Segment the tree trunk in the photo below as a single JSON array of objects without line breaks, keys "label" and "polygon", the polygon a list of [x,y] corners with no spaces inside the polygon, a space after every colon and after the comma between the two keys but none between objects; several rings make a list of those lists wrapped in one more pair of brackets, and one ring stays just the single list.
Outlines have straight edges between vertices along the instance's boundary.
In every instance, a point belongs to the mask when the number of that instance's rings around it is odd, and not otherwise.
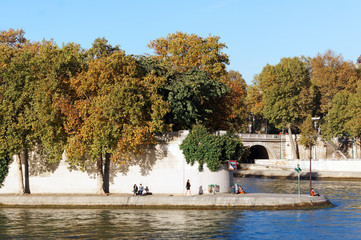
[{"label": "tree trunk", "polygon": [[26,149],[23,151],[24,157],[24,172],[25,188],[25,193],[30,194],[30,190],[29,175],[29,153],[28,149]]},{"label": "tree trunk", "polygon": [[298,155],[297,154],[295,144],[293,138],[290,123],[287,128],[288,128],[288,132],[289,138],[290,143],[292,152],[292,158],[295,159],[299,159]]},{"label": "tree trunk", "polygon": [[103,175],[104,183],[104,189],[105,193],[109,193],[109,185],[110,177],[109,179],[110,169],[110,154],[108,153],[105,154],[104,172],[104,177]]},{"label": "tree trunk", "polygon": [[97,161],[97,192],[95,193],[100,194],[105,194],[104,190],[104,186],[103,169],[103,162],[102,153],[101,155]]},{"label": "tree trunk", "polygon": [[18,193],[22,195],[25,194],[25,191],[23,179],[22,165],[20,155],[19,153],[16,157],[17,163],[18,175],[19,191]]}]

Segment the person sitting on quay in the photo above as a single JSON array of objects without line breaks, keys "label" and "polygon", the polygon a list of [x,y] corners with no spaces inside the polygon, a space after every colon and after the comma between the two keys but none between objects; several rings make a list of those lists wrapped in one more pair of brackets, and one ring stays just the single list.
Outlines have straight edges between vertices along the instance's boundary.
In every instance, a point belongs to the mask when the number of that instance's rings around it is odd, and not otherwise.
[{"label": "person sitting on quay", "polygon": [[321,196],[319,194],[315,192],[313,188],[311,188],[310,195],[313,196]]},{"label": "person sitting on quay", "polygon": [[150,193],[150,191],[147,185],[144,190],[145,191],[144,195],[152,195],[152,193]]},{"label": "person sitting on quay", "polygon": [[134,184],[133,189],[133,195],[136,196],[138,192],[138,188],[136,184]]},{"label": "person sitting on quay", "polygon": [[238,193],[241,194],[245,194],[245,193],[244,189],[240,186],[239,185]]},{"label": "person sitting on quay", "polygon": [[139,195],[143,195],[144,187],[143,188],[142,184],[140,184],[138,192]]}]

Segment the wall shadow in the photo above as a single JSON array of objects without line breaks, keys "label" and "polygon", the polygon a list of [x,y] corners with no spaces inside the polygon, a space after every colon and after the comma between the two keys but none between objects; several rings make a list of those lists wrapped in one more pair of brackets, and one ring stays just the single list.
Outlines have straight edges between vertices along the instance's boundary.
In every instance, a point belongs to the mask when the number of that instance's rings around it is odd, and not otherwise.
[{"label": "wall shadow", "polygon": [[[54,173],[55,171],[59,166],[61,160],[59,159],[58,161],[54,162],[49,162],[47,153],[39,148],[38,148],[33,151],[29,152],[29,157],[28,161],[29,165],[29,175],[32,176],[38,176],[44,173]],[[20,158],[24,160],[24,152],[20,152]]]}]

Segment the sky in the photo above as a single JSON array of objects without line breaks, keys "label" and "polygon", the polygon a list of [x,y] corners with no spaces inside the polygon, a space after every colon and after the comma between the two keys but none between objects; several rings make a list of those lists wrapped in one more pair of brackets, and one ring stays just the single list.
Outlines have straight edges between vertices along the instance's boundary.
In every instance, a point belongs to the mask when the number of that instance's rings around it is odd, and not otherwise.
[{"label": "sky", "polygon": [[248,84],[252,84],[255,74],[259,74],[267,64],[276,65],[283,57],[314,57],[331,49],[337,55],[342,54],[344,60],[354,62],[361,54],[361,23],[360,19],[361,1],[357,0],[236,0],[184,0],[180,1],[164,0],[48,0],[0,0],[0,30],[21,29],[25,30],[25,37],[31,41],[54,40],[60,47],[63,43],[76,42],[86,49],[90,48],[94,40],[99,37],[104,37],[113,45],[118,45],[128,54],[153,54],[153,50],[148,48],[147,44],[151,41],[179,31],[189,34],[196,34],[204,38],[211,35],[220,37],[220,42],[225,43],[228,48],[223,50],[229,56],[230,62],[226,69],[240,72]]}]

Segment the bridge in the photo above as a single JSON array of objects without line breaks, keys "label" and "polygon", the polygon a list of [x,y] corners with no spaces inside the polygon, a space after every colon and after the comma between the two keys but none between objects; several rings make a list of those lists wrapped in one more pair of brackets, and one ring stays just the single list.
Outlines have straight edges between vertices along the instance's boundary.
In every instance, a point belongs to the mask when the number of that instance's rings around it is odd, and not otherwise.
[{"label": "bridge", "polygon": [[[249,162],[253,163],[255,159],[295,159],[292,152],[288,134],[284,134],[280,135],[276,134],[237,134],[242,139],[243,145],[249,147],[251,152],[248,158]],[[298,152],[300,159],[309,159],[310,157],[313,159],[338,159],[357,158],[361,158],[361,143],[350,141],[345,144],[347,149],[342,153],[335,143],[318,138],[315,146],[312,147],[311,151],[300,144],[296,144],[296,150]],[[296,142],[300,137],[299,135],[293,135],[294,141]]]},{"label": "bridge", "polygon": [[290,151],[290,147],[288,143],[289,139],[288,135],[268,134],[237,134],[242,140],[243,145],[249,147],[251,152],[248,158],[251,163],[255,159],[280,159],[285,158],[289,155]]}]

